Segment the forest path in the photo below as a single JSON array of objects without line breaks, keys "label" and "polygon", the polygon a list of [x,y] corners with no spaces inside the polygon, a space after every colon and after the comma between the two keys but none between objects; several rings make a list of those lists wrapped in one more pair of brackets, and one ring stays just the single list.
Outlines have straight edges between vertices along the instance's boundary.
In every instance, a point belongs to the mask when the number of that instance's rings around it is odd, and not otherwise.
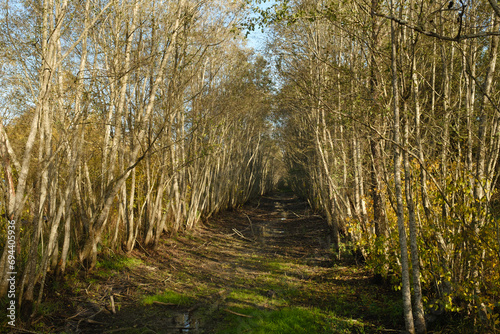
[{"label": "forest path", "polygon": [[97,269],[84,277],[82,273],[75,275],[74,281],[66,282],[67,290],[63,293],[65,304],[69,306],[64,314],[52,314],[53,319],[60,319],[53,326],[52,332],[81,333],[367,333],[396,332],[387,328],[403,328],[399,295],[371,283],[371,273],[365,268],[354,263],[334,261],[328,243],[328,227],[322,217],[310,214],[308,204],[289,193],[279,193],[254,200],[237,210],[224,212],[209,220],[204,227],[193,233],[164,239],[157,250],[134,251],[131,256],[111,256],[101,259]]}]

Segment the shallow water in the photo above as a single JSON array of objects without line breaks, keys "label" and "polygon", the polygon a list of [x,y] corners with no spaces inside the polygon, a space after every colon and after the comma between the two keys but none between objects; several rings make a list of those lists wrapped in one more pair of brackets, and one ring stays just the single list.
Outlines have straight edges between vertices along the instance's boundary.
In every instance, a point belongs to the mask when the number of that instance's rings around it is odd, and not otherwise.
[{"label": "shallow water", "polygon": [[172,318],[173,327],[167,333],[200,333],[200,320],[189,312],[181,312],[176,314]]}]

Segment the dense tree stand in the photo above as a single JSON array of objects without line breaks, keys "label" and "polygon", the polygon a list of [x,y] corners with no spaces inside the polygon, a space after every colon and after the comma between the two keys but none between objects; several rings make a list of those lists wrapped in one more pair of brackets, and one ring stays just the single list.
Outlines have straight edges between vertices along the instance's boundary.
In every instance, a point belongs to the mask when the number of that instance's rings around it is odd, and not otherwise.
[{"label": "dense tree stand", "polygon": [[372,272],[350,253],[345,253],[340,262],[331,250],[330,229],[325,219],[311,210],[307,203],[298,199],[291,193],[278,193],[254,199],[238,210],[222,213],[204,223],[204,227],[194,233],[180,234],[173,238],[162,238],[157,249],[141,248],[127,256],[110,253],[99,258],[97,267],[88,274],[83,271],[73,272],[63,285],[51,281],[46,304],[59,309],[36,320],[39,324],[52,325],[56,333],[62,330],[87,333],[141,332],[147,330],[159,333],[178,333],[180,329],[190,333],[239,333],[245,330],[264,330],[269,333],[316,333],[361,332],[368,333],[393,332],[404,327],[400,297],[387,286],[375,285],[372,281]]},{"label": "dense tree stand", "polygon": [[[500,8],[497,0],[424,1],[408,0],[267,0],[99,0],[0,0],[0,306],[12,314],[0,321],[32,330],[48,319],[52,289],[76,285],[90,276],[96,277],[84,290],[100,295],[100,300],[88,299],[89,307],[66,317],[82,321],[75,326],[107,324],[101,329],[112,332],[108,319],[93,320],[106,315],[104,304],[118,320],[123,305],[181,306],[187,319],[197,308],[230,324],[240,318],[243,331],[251,331],[277,317],[295,317],[299,328],[302,317],[326,330],[340,327],[332,318],[349,316],[329,302],[299,304],[316,286],[320,300],[337,300],[325,288],[340,289],[333,280],[346,257],[366,263],[363,268],[400,294],[404,311],[395,311],[409,333],[422,334],[435,328],[444,331],[498,332],[500,324],[500,77],[498,67],[500,36]],[[257,277],[267,292],[250,291],[244,302],[258,306],[253,312],[230,302],[247,293],[236,289],[238,277],[251,287],[244,274]],[[289,189],[310,206],[308,214],[293,211],[294,199],[260,197],[281,188]],[[129,291],[99,290],[115,276],[99,276],[104,268],[115,271]],[[196,281],[200,292],[188,290],[194,272],[201,272],[209,265],[216,269],[211,280]],[[244,204],[258,197],[272,212],[262,211],[264,221]],[[161,273],[167,293],[155,282],[138,280],[140,270],[145,276]],[[354,317],[370,332],[376,324],[356,311]],[[156,290],[141,291],[145,300],[131,294],[130,279],[137,289],[152,285]],[[266,35],[259,45],[247,40],[257,29]],[[216,245],[244,262],[215,255]],[[167,276],[165,262],[186,279]],[[219,220],[227,214],[235,219],[229,230]],[[220,274],[226,274],[231,289],[222,289]],[[313,265],[313,253],[329,259]],[[176,321],[174,330],[189,330]],[[215,299],[212,309],[204,299]],[[344,324],[353,331],[357,323]],[[348,277],[355,267],[346,267]],[[256,202],[253,211],[263,210]]]}]

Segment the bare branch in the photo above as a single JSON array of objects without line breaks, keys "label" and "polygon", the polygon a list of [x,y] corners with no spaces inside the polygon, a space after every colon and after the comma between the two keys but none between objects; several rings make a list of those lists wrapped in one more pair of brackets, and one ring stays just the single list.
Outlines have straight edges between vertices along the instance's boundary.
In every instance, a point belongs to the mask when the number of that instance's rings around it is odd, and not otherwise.
[{"label": "bare branch", "polygon": [[500,7],[499,7],[497,2],[494,0],[488,0],[490,4],[495,12],[495,13],[499,18],[500,16]]},{"label": "bare branch", "polygon": [[409,22],[405,20],[399,19],[393,16],[377,12],[372,11],[372,14],[376,16],[391,20],[400,25],[404,26],[420,33],[424,35],[442,40],[455,42],[459,42],[464,40],[484,37],[495,36],[500,36],[500,31],[480,32],[479,33],[467,34],[461,35],[461,29],[459,29],[457,36],[453,37],[442,35],[432,31],[426,30],[421,26],[416,25]]}]

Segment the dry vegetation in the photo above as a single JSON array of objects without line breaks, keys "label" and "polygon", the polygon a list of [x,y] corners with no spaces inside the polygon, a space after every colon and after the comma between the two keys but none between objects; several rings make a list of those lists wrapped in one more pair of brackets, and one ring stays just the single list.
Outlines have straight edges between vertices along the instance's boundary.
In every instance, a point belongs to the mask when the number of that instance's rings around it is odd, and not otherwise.
[{"label": "dry vegetation", "polygon": [[[344,254],[344,261],[334,259],[327,238],[328,226],[323,218],[312,213],[306,203],[298,200],[290,193],[258,198],[237,210],[223,213],[206,222],[198,231],[163,239],[158,249],[139,249],[128,255],[104,252],[95,269],[89,272],[79,269],[67,274],[63,281],[47,282],[45,302],[32,322],[33,328],[39,333],[178,333],[180,328],[191,333],[238,333],[247,330],[253,332],[338,333],[366,333],[387,332],[401,328],[401,304],[397,293],[391,292],[390,288],[374,284],[372,272],[364,266],[356,264],[351,254]],[[277,324],[276,316],[283,323]]]}]

